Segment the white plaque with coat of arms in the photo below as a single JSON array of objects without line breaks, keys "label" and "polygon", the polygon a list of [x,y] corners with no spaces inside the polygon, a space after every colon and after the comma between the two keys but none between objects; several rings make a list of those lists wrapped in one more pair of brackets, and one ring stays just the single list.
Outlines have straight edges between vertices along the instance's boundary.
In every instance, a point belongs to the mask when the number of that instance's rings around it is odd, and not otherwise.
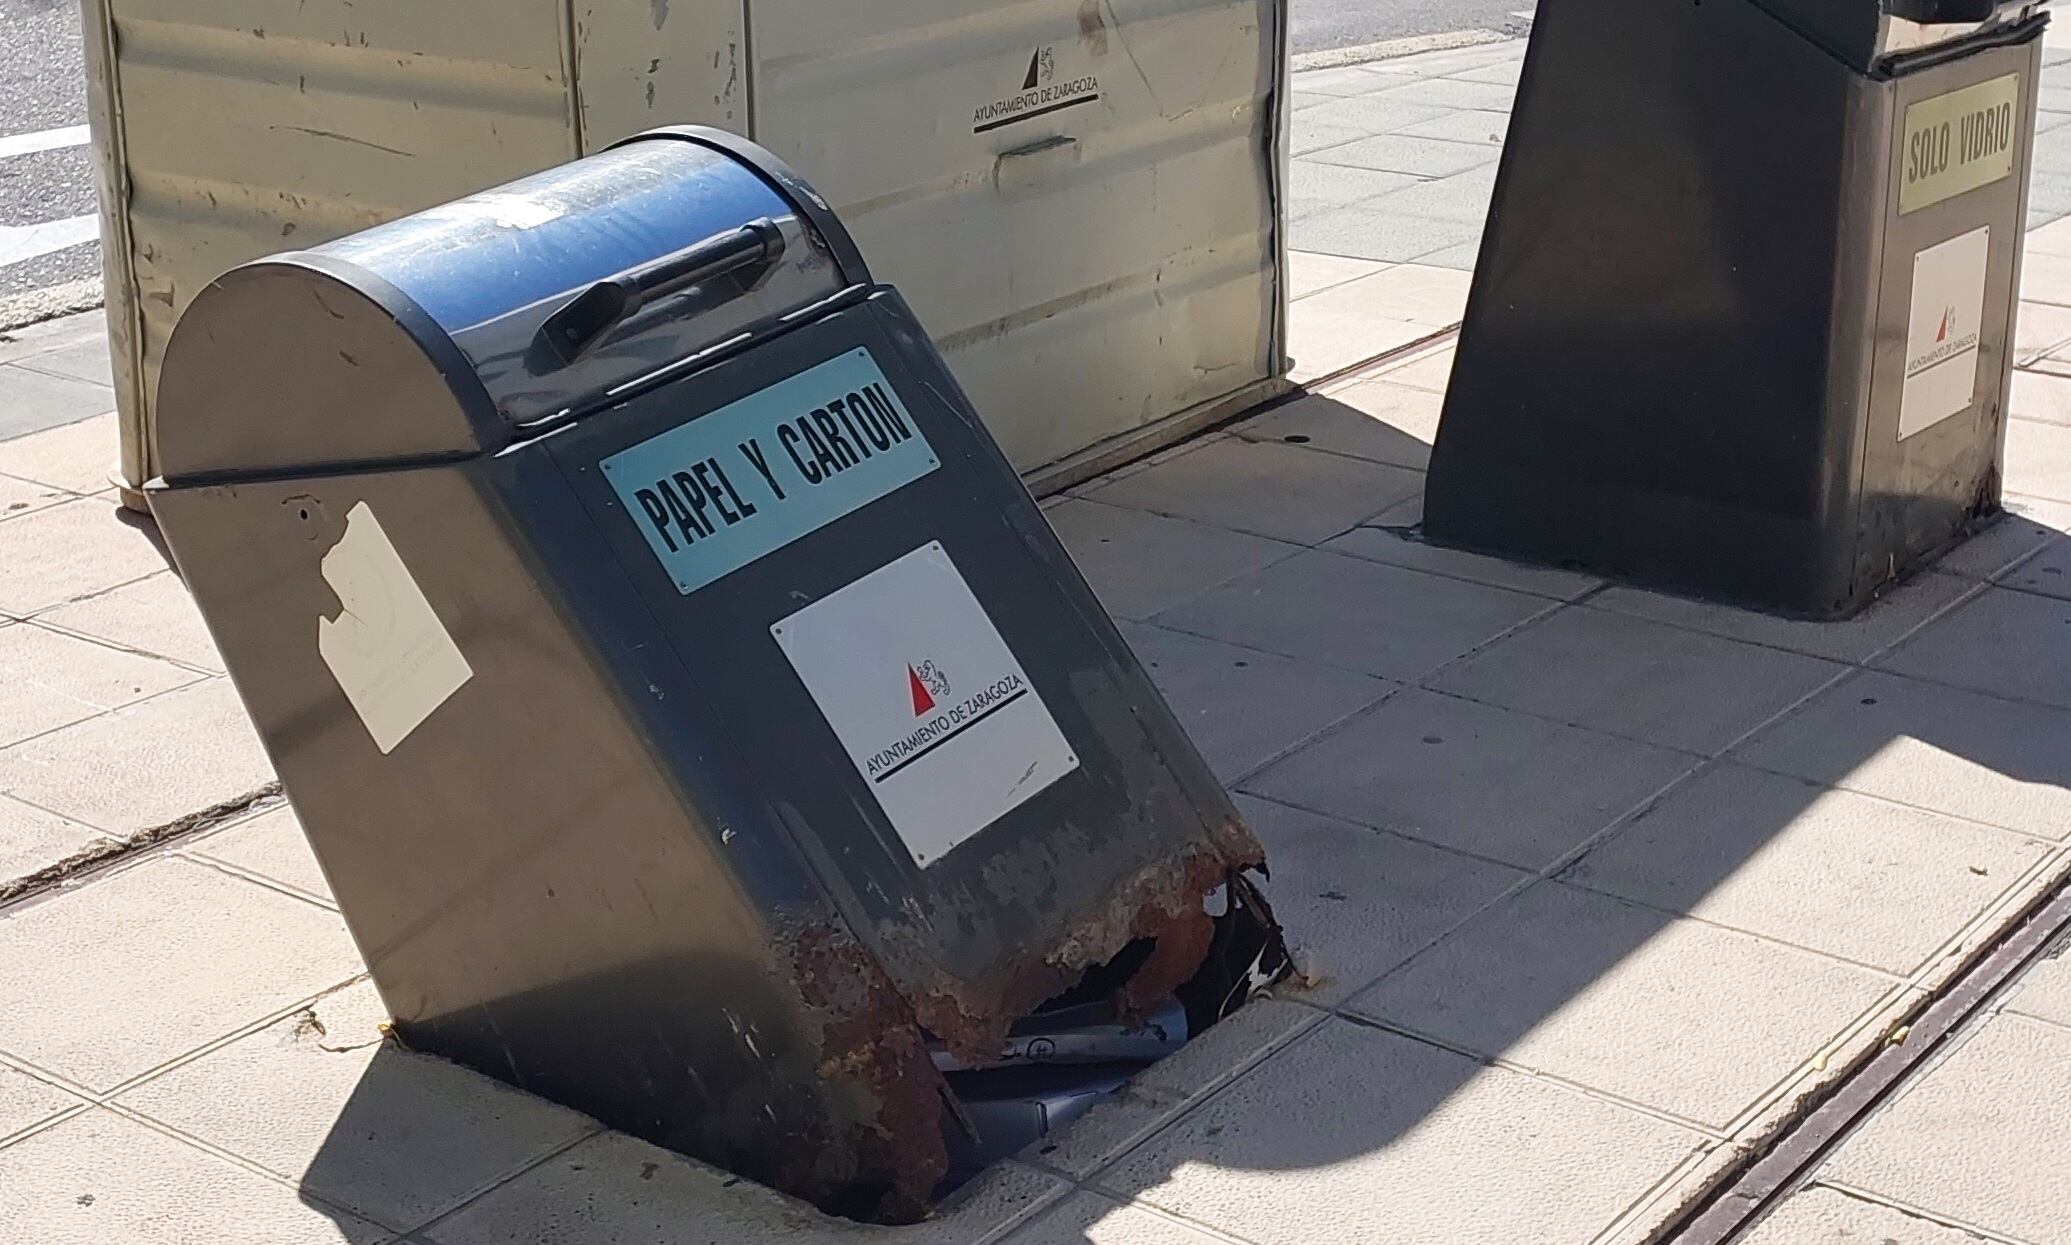
[{"label": "white plaque with coat of arms", "polygon": [[772,625],[775,639],[916,862],[925,867],[1078,767],[1078,760],[1038,692],[942,546],[931,541]]}]

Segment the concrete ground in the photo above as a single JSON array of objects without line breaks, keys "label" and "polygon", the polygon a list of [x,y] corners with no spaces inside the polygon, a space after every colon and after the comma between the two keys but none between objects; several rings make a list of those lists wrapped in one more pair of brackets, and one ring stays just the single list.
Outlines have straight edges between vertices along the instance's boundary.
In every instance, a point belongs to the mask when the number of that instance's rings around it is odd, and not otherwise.
[{"label": "concrete ground", "polygon": [[1901,1091],[1841,1144],[1813,1175],[1747,1237],[1744,1245],[1803,1245],[1807,1242],[1890,1242],[1896,1245],[2013,1245],[2071,1239],[2071,1169],[2060,1158],[2071,1149],[2071,938],[2065,938]]},{"label": "concrete ground", "polygon": [[[57,322],[0,344],[0,439],[0,467],[0,880],[71,867],[68,879],[0,908],[0,1237],[50,1245],[204,1241],[410,1243],[878,1240],[1121,1245],[1642,1241],[1892,1027],[2071,867],[2071,223],[2031,234],[2007,466],[2010,516],[1847,624],[1800,624],[1422,545],[1411,538],[1466,279],[1443,252],[1357,254],[1297,217],[1292,343],[1309,394],[1049,500],[1046,512],[1269,848],[1275,901],[1313,980],[1214,1029],[1063,1135],[997,1167],[928,1225],[865,1232],[380,1038],[380,1005],[208,638],[147,524],[120,516],[104,483],[114,438],[93,322]],[[1984,1028],[1893,1117],[1812,1192],[2042,1243],[2071,1221],[2063,1180],[2062,1076],[2037,1085],[2067,1031],[2048,984]],[[1296,83],[1305,98],[1375,80],[1431,95],[1513,76],[1519,48],[1493,46]],[[1409,183],[1340,205],[1377,222],[1446,221],[1369,204],[1459,176],[1448,156]],[[1814,1201],[1799,1241],[1843,1240]],[[95,852],[157,843],[83,869]]]}]

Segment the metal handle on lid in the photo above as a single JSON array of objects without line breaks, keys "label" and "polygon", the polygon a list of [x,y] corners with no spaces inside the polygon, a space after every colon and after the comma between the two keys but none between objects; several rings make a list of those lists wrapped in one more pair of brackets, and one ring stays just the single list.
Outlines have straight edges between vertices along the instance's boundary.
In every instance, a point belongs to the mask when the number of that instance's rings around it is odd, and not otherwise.
[{"label": "metal handle on lid", "polygon": [[765,267],[782,255],[786,243],[779,225],[764,217],[599,282],[586,289],[548,316],[536,332],[534,350],[564,367],[575,362],[620,323],[651,302],[703,282],[750,267]]}]

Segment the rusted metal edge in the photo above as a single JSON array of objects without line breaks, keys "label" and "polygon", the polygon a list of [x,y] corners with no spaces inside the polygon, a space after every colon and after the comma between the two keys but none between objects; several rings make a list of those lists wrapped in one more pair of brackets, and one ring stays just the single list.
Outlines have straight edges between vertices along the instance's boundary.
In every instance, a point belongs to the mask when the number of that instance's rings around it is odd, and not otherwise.
[{"label": "rusted metal edge", "polygon": [[1903,1023],[1795,1123],[1729,1180],[1655,1238],[1666,1245],[1728,1245],[1755,1227],[1812,1176],[1828,1156],[1868,1116],[1924,1069],[1924,1065],[2025,970],[2045,955],[2071,926],[2071,879],[2066,879],[2031,905],[2019,923],[1975,957],[1960,975]]},{"label": "rusted metal edge", "polygon": [[949,1165],[943,1118],[956,1116],[953,1095],[927,1049],[928,1036],[973,1062],[995,1057],[1013,1024],[1139,939],[1154,941],[1153,949],[1116,996],[1125,1011],[1171,994],[1198,973],[1214,944],[1215,922],[1202,900],[1244,869],[1263,868],[1263,850],[1242,823],[1229,823],[1177,856],[1139,870],[1051,945],[1015,960],[979,984],[941,979],[917,998],[902,993],[876,958],[846,929],[816,924],[784,938],[802,1003],[815,1015],[820,1037],[823,1124],[791,1148],[770,1178],[775,1186],[836,1213],[880,1223],[910,1223],[925,1217]]}]

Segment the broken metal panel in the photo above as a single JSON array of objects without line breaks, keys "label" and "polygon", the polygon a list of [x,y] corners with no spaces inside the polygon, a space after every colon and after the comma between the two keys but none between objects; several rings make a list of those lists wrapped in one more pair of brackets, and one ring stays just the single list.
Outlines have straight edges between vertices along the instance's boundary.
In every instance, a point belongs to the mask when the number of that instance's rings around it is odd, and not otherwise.
[{"label": "broken metal panel", "polygon": [[[720,131],[674,130],[321,248],[243,266],[208,286],[181,322],[167,355],[154,509],[404,1038],[650,1138],[863,1218],[916,1218],[946,1174],[960,1112],[929,1043],[973,1064],[995,1058],[1018,1023],[1098,973],[1098,997],[1131,1025],[1181,997],[1192,1029],[1220,1014],[1258,953],[1227,935],[1234,919],[1273,934],[1238,875],[1263,855],[895,291],[875,284],[835,215],[765,152]],[[1000,783],[944,833],[882,782],[945,788],[973,773]],[[843,633],[834,683],[778,633],[830,608]],[[932,568],[879,619],[853,591],[907,565]],[[850,685],[879,689],[861,746],[836,700]],[[686,553],[731,559],[709,574],[682,569]]]}]

